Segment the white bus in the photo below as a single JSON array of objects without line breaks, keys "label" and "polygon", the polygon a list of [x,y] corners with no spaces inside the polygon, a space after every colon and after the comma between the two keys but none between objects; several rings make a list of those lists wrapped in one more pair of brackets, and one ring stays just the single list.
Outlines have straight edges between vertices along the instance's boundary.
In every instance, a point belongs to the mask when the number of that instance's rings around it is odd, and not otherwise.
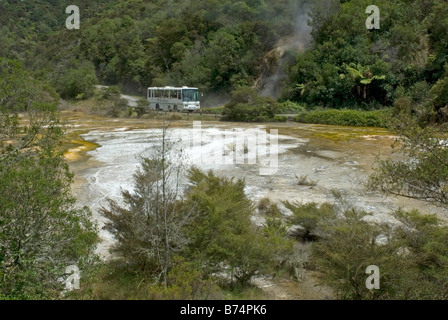
[{"label": "white bus", "polygon": [[170,111],[190,111],[199,110],[200,106],[198,88],[186,87],[170,87],[149,87],[147,91],[147,99],[149,103],[150,108],[155,110]]}]

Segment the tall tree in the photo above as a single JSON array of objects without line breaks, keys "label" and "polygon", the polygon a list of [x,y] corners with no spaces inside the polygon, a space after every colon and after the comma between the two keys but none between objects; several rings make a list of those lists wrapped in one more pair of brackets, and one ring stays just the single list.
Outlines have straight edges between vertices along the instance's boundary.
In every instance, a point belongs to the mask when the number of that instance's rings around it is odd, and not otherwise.
[{"label": "tall tree", "polygon": [[[63,158],[60,145],[63,133],[63,126],[60,122],[55,105],[39,102],[39,96],[45,96],[45,92],[21,91],[17,98],[14,85],[18,80],[24,88],[39,89],[27,73],[16,62],[0,59],[0,71],[7,69],[12,71],[7,73],[1,72],[2,76],[0,80],[4,85],[0,99],[0,272],[0,296],[12,299],[23,299],[58,298],[64,288],[64,283],[60,281],[68,266],[75,265],[87,273],[92,260],[97,237],[96,229],[88,209],[76,209],[70,186],[72,176]],[[17,109],[21,111],[20,119]]]},{"label": "tall tree", "polygon": [[134,188],[133,193],[123,190],[122,195],[125,206],[121,206],[114,200],[108,198],[109,208],[103,207],[99,212],[108,219],[105,228],[111,232],[117,240],[114,250],[122,259],[134,265],[142,271],[152,275],[166,287],[167,281],[167,275],[174,262],[174,256],[183,250],[188,241],[184,231],[184,226],[189,223],[193,212],[191,208],[186,211],[180,211],[180,204],[181,197],[180,188],[180,181],[183,168],[180,159],[173,159],[173,153],[176,144],[168,138],[169,121],[164,120],[162,124],[160,145],[155,147],[155,151],[150,157],[141,157],[140,161],[141,167],[134,175]]}]

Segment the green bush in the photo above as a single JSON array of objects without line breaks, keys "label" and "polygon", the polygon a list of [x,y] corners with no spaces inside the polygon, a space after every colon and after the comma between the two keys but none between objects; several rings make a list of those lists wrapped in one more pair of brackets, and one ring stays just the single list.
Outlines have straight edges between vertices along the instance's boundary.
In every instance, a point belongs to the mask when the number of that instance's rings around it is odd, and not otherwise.
[{"label": "green bush", "polygon": [[347,110],[342,110],[331,109],[327,110],[319,110],[304,112],[296,116],[295,121],[303,123],[325,124],[332,125],[355,126],[364,127],[388,127],[388,119],[390,116],[390,111],[387,109],[371,111]]},{"label": "green bush", "polygon": [[60,96],[65,99],[78,99],[82,100],[93,96],[94,92],[94,86],[98,81],[93,64],[87,62],[83,62],[85,63],[80,63],[64,71],[60,76],[55,79],[54,84],[55,87]]},{"label": "green bush", "polygon": [[112,86],[108,87],[102,88],[99,90],[99,93],[96,98],[100,100],[105,99],[110,99],[114,98],[119,97],[120,93],[121,93],[120,88],[119,86]]},{"label": "green bush", "polygon": [[244,192],[245,184],[243,180],[235,180],[216,176],[211,172],[205,173],[193,167],[189,172],[189,179],[192,185],[191,189],[186,194],[185,208],[194,208],[198,218],[189,226],[188,238],[190,242],[187,250],[190,260],[200,262],[205,275],[224,272],[241,284],[247,283],[253,276],[270,271],[277,248],[271,244],[275,238],[263,235],[251,221],[251,217],[254,212],[253,204]]},{"label": "green bush", "polygon": [[117,117],[124,116],[124,115],[128,109],[128,104],[126,100],[121,98],[119,96],[111,100],[113,102],[109,107],[107,110],[107,115],[115,118]]},{"label": "green bush", "polygon": [[398,117],[393,128],[395,133],[400,137],[397,142],[398,151],[405,157],[401,159],[396,159],[390,158],[383,160],[378,159],[375,170],[369,178],[366,184],[369,190],[378,191],[384,194],[390,194],[399,195],[437,202],[444,204],[448,204],[448,151],[443,140],[446,136],[446,133],[442,131],[440,127],[432,126],[427,126],[422,129],[417,120],[403,114]]},{"label": "green bush", "polygon": [[288,118],[285,116],[273,116],[275,117],[271,120],[278,122],[286,122]]},{"label": "green bush", "polygon": [[[292,226],[301,226],[295,238],[304,243],[310,244],[311,256],[308,263],[322,273],[321,281],[332,288],[339,299],[446,299],[448,284],[447,278],[448,251],[445,244],[448,239],[448,227],[434,215],[421,214],[417,211],[406,212],[400,209],[390,214],[400,223],[393,227],[386,223],[368,219],[371,214],[348,207],[326,203],[319,205],[315,203],[302,204],[285,202],[284,204],[294,213],[288,219]],[[380,270],[380,289],[366,289],[366,268],[371,265],[376,265]]]},{"label": "green bush", "polygon": [[304,112],[306,110],[304,106],[298,103],[287,100],[288,101],[281,102],[279,105],[279,110],[276,112],[279,114],[283,114],[294,113],[292,114]]},{"label": "green bush", "polygon": [[93,300],[97,299],[102,300],[193,300],[222,299],[223,297],[219,286],[210,278],[205,277],[199,266],[193,262],[184,261],[181,257],[175,257],[173,267],[168,273],[166,286],[159,283],[154,283],[153,278],[143,271],[139,267],[132,263],[124,263],[121,261],[112,259],[104,263],[95,272],[92,277],[81,282],[80,290],[71,291],[68,298],[78,300]]},{"label": "green bush", "polygon": [[280,118],[275,119],[275,115],[279,109],[279,104],[273,98],[258,96],[256,90],[250,87],[242,87],[232,91],[230,102],[224,107],[223,116],[223,120],[236,121],[255,122],[278,121],[286,121],[286,119]]}]

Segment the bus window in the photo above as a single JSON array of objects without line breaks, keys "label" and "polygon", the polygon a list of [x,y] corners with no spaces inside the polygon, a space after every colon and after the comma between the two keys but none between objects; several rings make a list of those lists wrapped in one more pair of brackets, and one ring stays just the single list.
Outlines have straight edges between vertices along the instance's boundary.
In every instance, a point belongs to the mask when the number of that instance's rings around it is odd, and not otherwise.
[{"label": "bus window", "polygon": [[182,89],[183,95],[183,101],[198,101],[198,90],[196,89],[184,89],[183,91]]}]

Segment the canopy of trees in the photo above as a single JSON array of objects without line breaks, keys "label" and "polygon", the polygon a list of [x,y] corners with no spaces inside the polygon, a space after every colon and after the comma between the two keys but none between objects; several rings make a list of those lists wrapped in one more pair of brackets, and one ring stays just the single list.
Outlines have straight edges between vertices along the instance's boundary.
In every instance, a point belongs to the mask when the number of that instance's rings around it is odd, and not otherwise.
[{"label": "canopy of trees", "polygon": [[[366,110],[380,106],[392,105],[401,99],[409,101],[409,112],[427,114],[432,107],[437,112],[446,105],[443,94],[445,79],[444,66],[447,62],[448,44],[446,35],[448,31],[448,5],[446,1],[432,0],[426,1],[394,1],[382,0],[373,2],[365,0],[340,1],[332,0],[316,0],[310,10],[313,39],[312,48],[297,56],[297,61],[289,68],[290,84],[285,96],[290,99],[313,105],[338,108],[345,107],[361,107]],[[373,3],[380,8],[380,29],[367,29],[364,24],[368,16],[364,11]]]},{"label": "canopy of trees", "polygon": [[282,99],[296,101],[312,107],[352,107],[368,109],[394,105],[401,107],[405,104],[409,112],[426,116],[433,111],[442,119],[446,102],[446,79],[445,66],[448,61],[448,43],[446,35],[448,31],[448,3],[441,0],[428,0],[374,1],[380,10],[380,29],[366,29],[365,22],[368,16],[365,10],[372,2],[365,0],[319,0],[313,1],[273,0],[219,1],[213,0],[191,1],[162,0],[152,1],[133,0],[95,1],[76,1],[81,13],[81,30],[69,30],[65,28],[67,1],[51,1],[49,6],[37,1],[0,1],[0,56],[21,60],[36,78],[52,84],[63,98],[90,97],[92,84],[97,81],[106,84],[120,85],[125,90],[137,92],[150,85],[187,85],[199,87],[203,92],[229,95],[232,90],[246,86],[253,86],[263,73],[263,60],[280,40],[300,34],[298,19],[307,20],[312,29],[312,40],[308,51],[288,53],[297,58],[288,61],[286,87]]},{"label": "canopy of trees", "polygon": [[[35,1],[9,1],[0,1],[0,14],[1,42],[0,55],[25,61],[28,67],[43,79],[55,85],[62,96],[72,98],[82,93],[83,87],[91,82],[92,76],[87,70],[92,63],[100,82],[107,84],[118,84],[129,90],[137,90],[152,85],[192,85],[207,91],[228,91],[242,85],[252,85],[260,73],[260,65],[265,53],[272,49],[281,35],[291,34],[294,30],[295,17],[301,9],[301,2],[285,0],[218,1],[214,0],[192,1],[161,0],[155,1],[130,0],[98,1],[76,1],[81,13],[81,27],[78,31],[65,29],[67,1],[52,1],[50,5]],[[71,79],[75,78],[79,83],[75,85]],[[81,70],[73,72],[80,66]]]}]

